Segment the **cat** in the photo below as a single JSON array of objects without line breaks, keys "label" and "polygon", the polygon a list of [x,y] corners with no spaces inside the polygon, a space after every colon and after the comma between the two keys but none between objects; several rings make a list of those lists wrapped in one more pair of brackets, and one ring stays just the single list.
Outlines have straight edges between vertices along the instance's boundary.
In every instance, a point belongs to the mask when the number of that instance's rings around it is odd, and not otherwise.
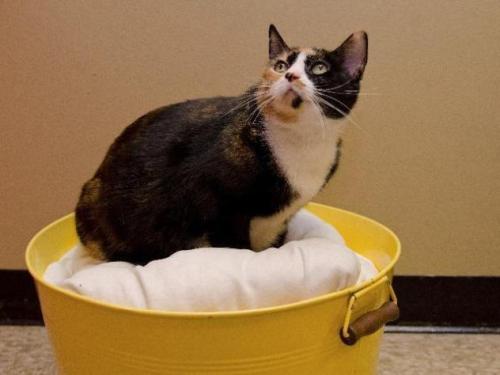
[{"label": "cat", "polygon": [[159,108],[140,117],[122,132],[110,147],[103,161],[92,178],[83,186],[75,212],[77,233],[81,241],[93,256],[110,261],[119,260],[139,264],[166,257],[180,250],[208,246],[252,249],[258,251],[281,244],[284,240],[288,220],[317,194],[335,172],[340,156],[341,134],[346,124],[346,118],[356,102],[367,59],[368,35],[362,31],[353,34],[334,50],[314,48],[290,48],[273,25],[269,26],[269,60],[260,81],[239,97],[215,97],[188,101]]}]

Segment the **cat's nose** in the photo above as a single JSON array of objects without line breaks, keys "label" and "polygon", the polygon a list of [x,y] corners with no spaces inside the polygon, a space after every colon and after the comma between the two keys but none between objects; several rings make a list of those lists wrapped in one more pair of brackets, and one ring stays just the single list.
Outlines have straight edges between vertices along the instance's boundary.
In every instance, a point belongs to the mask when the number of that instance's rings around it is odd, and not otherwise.
[{"label": "cat's nose", "polygon": [[288,72],[285,74],[285,78],[290,82],[291,82],[300,78],[299,76],[294,73]]}]

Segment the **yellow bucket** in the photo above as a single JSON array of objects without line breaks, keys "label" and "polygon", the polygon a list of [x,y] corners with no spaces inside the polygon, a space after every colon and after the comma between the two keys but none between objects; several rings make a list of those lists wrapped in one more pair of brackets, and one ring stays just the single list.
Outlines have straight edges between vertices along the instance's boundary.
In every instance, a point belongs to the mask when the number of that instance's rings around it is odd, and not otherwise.
[{"label": "yellow bucket", "polygon": [[[400,254],[400,241],[388,228],[368,218],[346,211],[318,204],[310,204],[307,209],[338,228],[350,247],[373,261],[380,271],[375,279],[355,287],[296,303],[269,308],[232,312],[198,313],[165,312],[127,308],[87,298],[49,284],[43,280],[43,273],[49,264],[57,260],[77,242],[73,214],[65,216],[40,231],[29,243],[26,255],[27,266],[35,280],[41,303],[44,320],[53,346],[60,374],[174,374],[178,375],[189,374],[251,374],[272,375],[375,374],[382,333],[380,322],[376,328],[363,329],[374,315],[388,315],[382,311],[390,299],[395,299],[390,286],[394,266]],[[352,329],[357,323],[367,335],[354,343],[353,337],[356,329]]]}]

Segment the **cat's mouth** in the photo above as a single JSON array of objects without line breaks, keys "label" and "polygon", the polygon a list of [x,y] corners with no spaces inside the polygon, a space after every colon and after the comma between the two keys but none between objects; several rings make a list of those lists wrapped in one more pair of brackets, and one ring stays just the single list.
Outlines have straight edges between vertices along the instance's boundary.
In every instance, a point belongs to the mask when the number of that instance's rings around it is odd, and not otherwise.
[{"label": "cat's mouth", "polygon": [[300,106],[303,102],[304,101],[301,94],[296,90],[292,87],[290,87],[285,93],[284,95],[285,99],[290,100],[290,103],[292,107],[296,109],[300,107]]}]

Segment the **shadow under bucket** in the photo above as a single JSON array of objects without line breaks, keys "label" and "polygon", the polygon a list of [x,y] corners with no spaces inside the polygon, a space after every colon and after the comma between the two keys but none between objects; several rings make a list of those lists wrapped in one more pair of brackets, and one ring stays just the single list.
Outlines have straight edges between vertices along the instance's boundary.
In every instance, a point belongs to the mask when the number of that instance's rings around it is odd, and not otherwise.
[{"label": "shadow under bucket", "polygon": [[253,310],[207,313],[186,313],[133,309],[94,300],[49,284],[42,279],[47,266],[61,257],[77,243],[73,213],[47,226],[34,236],[27,248],[26,260],[29,271],[35,280],[44,319],[55,354],[60,374],[151,374],[236,374],[286,375],[375,374],[382,334],[381,322],[395,318],[395,298],[390,285],[394,267],[400,255],[400,242],[392,231],[373,220],[347,211],[313,203],[306,206],[310,211],[337,228],[350,248],[371,260],[380,272],[373,280],[341,291],[291,304]]}]

